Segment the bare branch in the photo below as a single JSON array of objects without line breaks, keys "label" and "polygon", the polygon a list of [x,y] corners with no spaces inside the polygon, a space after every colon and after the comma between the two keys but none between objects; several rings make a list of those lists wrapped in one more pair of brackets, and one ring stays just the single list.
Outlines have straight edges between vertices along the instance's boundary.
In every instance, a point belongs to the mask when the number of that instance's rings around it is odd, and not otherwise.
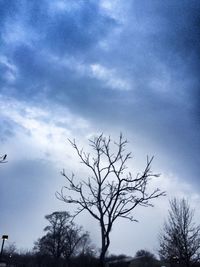
[{"label": "bare branch", "polygon": [[128,141],[120,134],[118,142],[112,142],[110,137],[106,138],[102,134],[88,141],[94,153],[88,153],[78,148],[78,147],[74,139],[73,141],[69,140],[70,143],[75,150],[81,162],[88,167],[92,174],[89,178],[77,182],[73,173],[69,177],[63,169],[62,174],[66,179],[67,185],[62,188],[61,192],[56,194],[58,198],[69,204],[74,203],[77,207],[74,216],[76,216],[85,210],[96,219],[100,222],[102,241],[102,247],[101,256],[103,259],[110,243],[109,235],[114,221],[118,218],[124,218],[132,221],[136,221],[132,215],[134,209],[139,206],[143,206],[145,207],[152,206],[152,200],[165,195],[165,192],[161,192],[158,188],[149,193],[148,185],[151,179],[159,177],[159,175],[152,173],[151,168],[153,157],[149,158],[147,156],[146,166],[141,174],[138,173],[135,177],[129,172],[127,172],[127,163],[132,157],[130,152],[125,152]]},{"label": "bare branch", "polygon": [[168,260],[174,257],[184,266],[189,267],[199,260],[200,250],[200,226],[198,225],[196,226],[193,221],[194,211],[190,209],[188,202],[184,199],[179,200],[175,198],[170,201],[170,208],[168,216],[168,220],[164,224],[163,231],[160,235],[160,248],[159,253],[162,259]]}]

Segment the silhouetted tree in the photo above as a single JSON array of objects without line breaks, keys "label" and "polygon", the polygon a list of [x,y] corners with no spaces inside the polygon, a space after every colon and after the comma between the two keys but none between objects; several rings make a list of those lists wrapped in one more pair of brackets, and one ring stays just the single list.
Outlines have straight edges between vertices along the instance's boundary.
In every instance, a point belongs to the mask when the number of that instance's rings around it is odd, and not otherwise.
[{"label": "silhouetted tree", "polygon": [[4,251],[4,253],[10,256],[14,255],[17,251],[17,249],[15,243],[8,243],[10,244],[6,244]]},{"label": "silhouetted tree", "polygon": [[64,248],[63,255],[69,267],[71,264],[71,257],[76,255],[78,253],[83,253],[84,249],[86,249],[86,244],[88,239],[89,241],[89,234],[82,231],[82,227],[77,226],[72,222],[70,222],[70,227],[67,228],[65,234]]},{"label": "silhouetted tree", "polygon": [[[10,243],[12,244],[6,245],[4,254],[5,256],[5,262],[8,264],[5,266],[26,267],[31,267],[36,266],[40,267],[37,264],[35,254],[29,251],[24,251],[26,250],[20,251],[17,249],[14,243]],[[45,267],[47,267],[46,265]]]},{"label": "silhouetted tree", "polygon": [[126,256],[128,255],[122,254],[117,255],[113,254],[110,254],[110,255],[106,257],[106,266],[113,267],[128,267],[131,261],[131,257]]},{"label": "silhouetted tree", "polygon": [[82,237],[79,244],[80,244],[79,247],[80,245],[79,253],[83,255],[90,255],[91,257],[95,257],[97,253],[97,249],[95,245],[93,244],[91,240],[88,232],[85,232],[82,236]]},{"label": "silhouetted tree", "polygon": [[193,220],[194,214],[194,210],[191,209],[188,203],[184,198],[180,200],[175,198],[170,201],[170,208],[168,218],[164,224],[163,232],[160,235],[160,246],[159,253],[161,258],[170,261],[175,261],[187,267],[190,267],[192,263],[193,263],[199,259],[200,245],[200,226],[196,226]]},{"label": "silhouetted tree", "polygon": [[135,255],[135,257],[142,257],[149,260],[155,260],[156,258],[154,254],[147,250],[141,249],[142,250],[138,250]]},{"label": "silhouetted tree", "polygon": [[160,267],[161,265],[160,261],[157,260],[155,255],[147,250],[143,249],[137,251],[134,258],[133,257],[129,266],[130,267]]},{"label": "silhouetted tree", "polygon": [[[106,253],[110,244],[110,234],[113,224],[117,218],[126,218],[135,221],[131,214],[132,211],[138,206],[153,206],[149,201],[165,194],[158,189],[151,191],[147,191],[149,180],[153,177],[159,176],[154,174],[150,171],[153,158],[147,160],[146,166],[143,172],[133,177],[131,173],[126,171],[127,168],[126,163],[131,157],[131,153],[125,153],[125,149],[127,142],[121,134],[118,143],[114,142],[115,146],[112,151],[112,145],[110,137],[108,139],[101,135],[89,141],[89,142],[94,152],[93,156],[85,152],[77,147],[75,140],[70,142],[80,158],[82,163],[86,165],[90,170],[92,174],[88,179],[77,182],[76,183],[74,173],[70,177],[63,170],[62,175],[67,179],[67,185],[63,187],[60,193],[57,193],[57,197],[67,203],[76,204],[77,208],[74,215],[75,216],[85,210],[92,216],[99,221],[101,230],[101,243],[100,266],[104,266],[105,258]],[[66,189],[68,193],[64,193]],[[73,191],[73,195],[69,193]]]},{"label": "silhouetted tree", "polygon": [[40,241],[41,250],[48,254],[51,254],[55,259],[59,259],[61,256],[64,249],[65,231],[68,224],[70,218],[69,213],[62,211],[64,212],[54,212],[51,214],[45,216],[45,218],[49,221],[49,225],[44,228],[45,233],[47,234],[41,238]]},{"label": "silhouetted tree", "polygon": [[49,225],[44,228],[46,234],[36,242],[35,246],[35,250],[39,252],[44,255],[50,255],[54,258],[56,267],[59,263],[59,259],[64,258],[66,261],[69,267],[71,262],[70,263],[71,256],[78,252],[80,248],[82,240],[89,238],[89,234],[83,232],[82,227],[75,225],[71,220],[71,218],[68,212],[63,211],[61,212],[54,212],[50,215],[46,215],[45,218],[49,221]]}]

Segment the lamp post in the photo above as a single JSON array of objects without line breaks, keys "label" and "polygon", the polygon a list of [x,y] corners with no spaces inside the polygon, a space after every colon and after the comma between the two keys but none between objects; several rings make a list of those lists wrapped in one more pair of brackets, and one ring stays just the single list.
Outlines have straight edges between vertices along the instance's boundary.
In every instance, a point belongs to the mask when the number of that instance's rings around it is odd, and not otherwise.
[{"label": "lamp post", "polygon": [[0,261],[2,259],[3,249],[5,240],[9,239],[8,238],[8,235],[2,235],[2,243],[0,255]]}]

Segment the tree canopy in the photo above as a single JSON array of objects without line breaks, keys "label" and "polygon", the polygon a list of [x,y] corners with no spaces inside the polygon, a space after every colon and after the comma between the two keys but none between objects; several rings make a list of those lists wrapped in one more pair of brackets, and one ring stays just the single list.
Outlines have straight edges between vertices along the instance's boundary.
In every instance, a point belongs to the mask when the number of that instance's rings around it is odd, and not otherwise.
[{"label": "tree canopy", "polygon": [[71,217],[69,213],[64,211],[58,211],[45,216],[49,223],[43,230],[47,233],[43,237],[38,240],[35,245],[35,250],[37,250],[40,254],[52,256],[57,264],[60,258],[64,258],[70,267],[70,260],[72,256],[77,254],[80,250],[82,252],[84,248],[84,244],[89,241],[89,234],[83,231],[82,228],[71,221]]}]

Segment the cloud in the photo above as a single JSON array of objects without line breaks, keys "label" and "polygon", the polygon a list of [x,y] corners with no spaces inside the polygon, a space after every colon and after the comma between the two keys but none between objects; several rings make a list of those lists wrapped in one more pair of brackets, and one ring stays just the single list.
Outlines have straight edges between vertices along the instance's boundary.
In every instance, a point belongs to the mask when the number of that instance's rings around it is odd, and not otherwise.
[{"label": "cloud", "polygon": [[[9,18],[4,16],[9,34],[20,35],[18,39],[14,38],[12,46],[7,42],[4,47],[2,56],[5,60],[2,64],[4,75],[1,81],[1,89],[3,93],[29,102],[33,105],[53,107],[53,105],[67,107],[71,113],[80,114],[95,125],[101,125],[105,129],[110,126],[110,120],[116,130],[126,129],[131,132],[138,132],[150,142],[155,144],[155,151],[162,149],[170,157],[176,156],[180,166],[183,161],[189,160],[195,171],[198,160],[197,156],[194,161],[191,155],[199,149],[198,126],[198,106],[197,87],[198,81],[196,56],[198,51],[198,43],[196,39],[198,35],[198,30],[195,25],[198,18],[198,5],[193,2],[179,4],[170,2],[163,4],[156,2],[152,6],[145,1],[143,5],[137,1],[126,4],[113,1],[106,3],[101,0],[100,5],[93,1],[89,1],[87,7],[83,1],[79,1],[74,4],[70,1],[54,1],[50,3],[43,0],[41,6],[38,1],[21,5],[21,10],[15,6],[9,6],[18,11],[16,17],[12,12]],[[29,36],[37,36],[34,42]],[[14,24],[15,18],[17,19],[16,28]],[[8,27],[10,21],[13,28]],[[20,31],[24,34],[21,39]]]},{"label": "cloud", "polygon": [[85,52],[98,42],[99,39],[108,32],[108,30],[115,26],[115,21],[101,12],[98,2],[94,1],[87,1],[87,3],[83,1],[66,1],[54,1],[50,2],[43,0],[45,1],[36,1],[33,3],[28,2],[23,6],[23,10],[29,10],[29,16],[22,12],[20,12],[21,18],[26,24],[27,30],[38,31],[40,32],[40,40],[34,44],[39,46],[44,45],[49,49],[59,54],[62,54],[72,52],[80,53]]},{"label": "cloud", "polygon": [[[1,166],[0,178],[3,182],[0,190],[2,215],[1,226],[2,232],[9,233],[9,239],[11,243],[16,242],[18,248],[32,248],[33,243],[42,233],[44,226],[44,215],[54,211],[66,209],[64,204],[56,199],[55,192],[61,189],[63,182],[60,172],[63,168],[73,168],[78,169],[79,163],[73,163],[74,159],[72,153],[72,149],[68,144],[67,138],[73,138],[75,131],[77,136],[85,135],[85,131],[89,127],[89,123],[81,117],[77,117],[66,110],[58,107],[55,111],[47,109],[42,109],[30,105],[25,102],[2,96],[0,97],[1,147],[1,153],[8,153],[8,162]],[[27,225],[26,229],[22,229],[24,224]]]},{"label": "cloud", "polygon": [[[79,131],[79,136],[83,130],[83,132],[90,127],[90,123],[81,117],[77,117],[69,112],[67,109],[63,109],[58,107],[55,111],[51,111],[48,107],[46,109],[32,106],[25,103],[27,102],[19,101],[11,98],[0,96],[0,106],[1,116],[6,122],[10,121],[13,128],[15,129],[15,137],[22,135],[24,136],[24,139],[17,144],[15,149],[18,150],[20,145],[27,140],[29,143],[31,139],[33,144],[32,150],[34,149],[33,157],[37,156],[36,155],[36,150],[45,151],[45,149],[53,149],[52,153],[54,158],[57,149],[57,154],[59,154],[59,148],[63,150],[62,142],[68,137],[69,138],[73,137],[74,131]],[[6,137],[6,130],[1,138]],[[24,155],[31,156],[31,154],[26,154],[26,149]]]},{"label": "cloud", "polygon": [[112,88],[112,89],[125,90],[130,90],[130,85],[124,80],[119,78],[118,75],[116,75],[114,70],[110,70],[98,64],[92,64],[91,67],[91,72],[94,77],[105,82],[105,85]]},{"label": "cloud", "polygon": [[8,58],[4,56],[0,56],[0,64],[2,72],[2,80],[3,80],[7,81],[5,82],[9,84],[15,83],[14,82],[16,79],[18,72],[16,65],[15,65],[10,62],[9,62]]}]

